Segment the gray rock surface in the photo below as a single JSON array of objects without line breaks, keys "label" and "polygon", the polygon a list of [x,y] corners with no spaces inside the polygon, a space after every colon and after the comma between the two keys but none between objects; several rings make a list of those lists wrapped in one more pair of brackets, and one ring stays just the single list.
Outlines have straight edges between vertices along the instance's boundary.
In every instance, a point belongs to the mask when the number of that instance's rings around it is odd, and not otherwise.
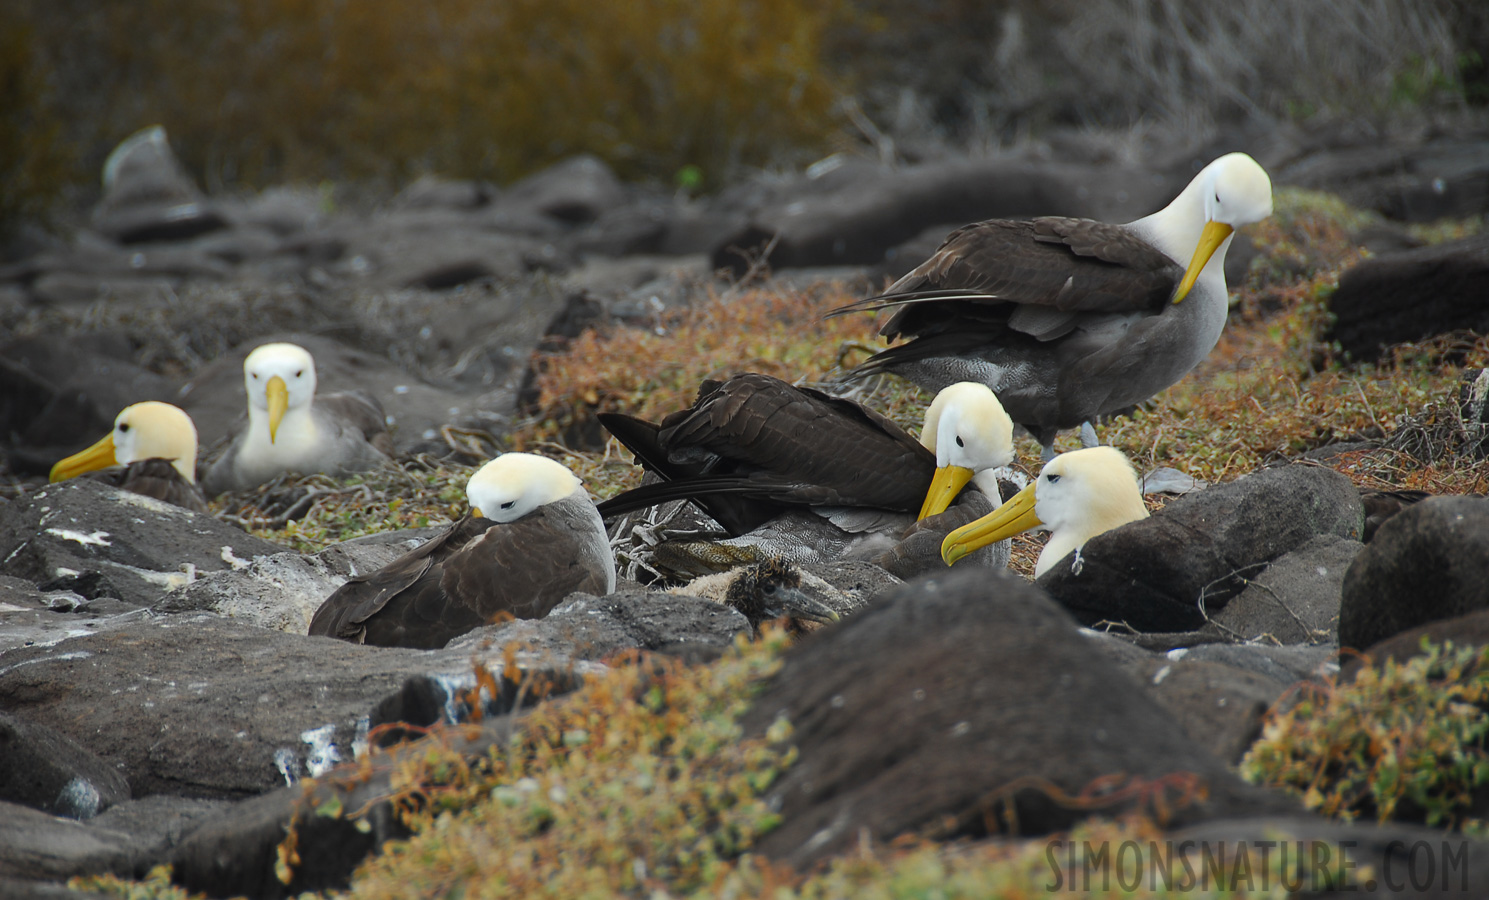
[{"label": "gray rock surface", "polygon": [[[798,760],[769,791],[784,821],[757,845],[760,853],[801,866],[854,845],[865,831],[874,842],[926,830],[939,836],[978,835],[996,827],[1030,835],[1066,828],[1095,810],[1061,801],[1060,794],[1075,795],[1097,778],[1119,772],[1147,781],[1185,772],[1207,785],[1208,799],[1173,811],[1179,823],[1231,813],[1292,810],[1295,803],[1240,782],[1131,679],[1099,654],[1043,592],[1008,573],[974,571],[927,578],[893,589],[856,616],[801,641],[743,720],[746,734],[761,734],[782,715],[790,722]],[[1122,800],[1100,811],[1112,815]]]},{"label": "gray rock surface", "polygon": [[292,550],[255,558],[247,567],[209,574],[166,594],[152,609],[162,613],[197,611],[210,612],[251,625],[304,635],[315,612],[327,597],[354,575],[378,570],[434,535],[440,529],[417,529],[406,532],[387,532],[374,536],[378,540],[351,541],[333,545],[318,553],[306,556]]},{"label": "gray rock surface", "polygon": [[1321,534],[1299,547],[1277,558],[1258,576],[1248,579],[1245,588],[1212,618],[1229,638],[1244,641],[1265,641],[1284,644],[1336,642],[1343,580],[1349,566],[1365,545],[1334,534]]},{"label": "gray rock surface", "polygon": [[120,773],[68,737],[50,728],[0,712],[0,758],[6,762],[0,769],[0,800],[22,804],[51,814],[80,820],[92,818],[102,811],[129,798],[129,785]]},{"label": "gray rock surface", "polygon": [[1083,623],[1122,622],[1139,631],[1180,632],[1199,628],[1243,588],[1242,578],[1256,579],[1271,561],[1323,534],[1358,541],[1365,516],[1357,490],[1347,477],[1329,469],[1306,464],[1271,468],[1179,498],[1155,515],[1094,537],[1079,551],[1050,569],[1036,582]]},{"label": "gray rock surface", "polygon": [[1417,503],[1385,522],[1345,575],[1339,626],[1340,646],[1366,649],[1396,634],[1432,621],[1450,618],[1489,607],[1489,498],[1437,496]]},{"label": "gray rock surface", "polygon": [[121,491],[87,479],[75,479],[48,487],[0,509],[0,572],[44,584],[63,577],[96,574],[102,583],[98,591],[135,605],[151,605],[170,589],[191,582],[199,572],[222,571],[249,565],[254,558],[281,552],[282,548],[207,516],[140,495]]},{"label": "gray rock surface", "polygon": [[[136,796],[163,794],[209,798],[239,798],[260,793],[353,756],[354,748],[377,722],[400,720],[426,724],[431,695],[442,714],[453,709],[453,695],[474,685],[472,658],[499,672],[507,645],[514,644],[521,668],[585,672],[593,661],[622,649],[727,644],[749,624],[730,608],[691,598],[641,594],[595,598],[577,594],[543,620],[524,620],[478,630],[440,652],[379,648],[258,628],[204,613],[130,619],[97,634],[8,651],[0,660],[0,707],[71,737],[125,773]],[[424,688],[405,694],[406,683],[417,679]],[[419,710],[405,710],[399,697],[418,704]]]},{"label": "gray rock surface", "polygon": [[1377,256],[1349,268],[1340,276],[1339,285],[1328,304],[1336,319],[1323,339],[1338,342],[1346,353],[1361,361],[1375,361],[1390,345],[1419,340],[1456,330],[1489,331],[1489,308],[1482,300],[1489,291],[1489,236],[1481,235],[1441,244]]}]

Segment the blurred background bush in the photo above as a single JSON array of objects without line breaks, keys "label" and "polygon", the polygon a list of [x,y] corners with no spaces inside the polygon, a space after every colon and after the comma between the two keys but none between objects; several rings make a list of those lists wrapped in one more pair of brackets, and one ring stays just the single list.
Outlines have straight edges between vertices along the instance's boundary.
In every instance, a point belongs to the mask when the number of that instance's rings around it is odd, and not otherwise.
[{"label": "blurred background bush", "polygon": [[1245,116],[1292,120],[1380,118],[1485,107],[1488,97],[1489,4],[1481,0],[1237,0],[1222,4],[1162,0],[536,0],[6,0],[0,7],[0,222],[34,218],[65,191],[95,192],[101,161],[118,140],[149,124],[164,124],[180,157],[210,191],[276,182],[365,179],[399,181],[425,171],[506,182],[574,153],[590,151],[626,177],[715,187],[744,168],[796,164],[855,143],[989,147],[1015,142],[1056,126],[1194,128]]}]

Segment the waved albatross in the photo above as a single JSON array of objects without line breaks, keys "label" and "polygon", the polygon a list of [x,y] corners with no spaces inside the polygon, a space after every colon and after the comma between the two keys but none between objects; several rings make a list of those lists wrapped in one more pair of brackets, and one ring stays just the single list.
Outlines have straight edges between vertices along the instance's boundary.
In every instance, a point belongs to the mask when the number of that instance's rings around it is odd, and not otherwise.
[{"label": "waved albatross", "polygon": [[225,453],[209,468],[202,485],[209,495],[255,487],[285,473],[340,475],[374,468],[387,460],[392,446],[383,409],[374,398],[360,392],[327,394],[317,398],[315,363],[310,353],[295,343],[270,343],[255,348],[244,361],[244,382],[248,400],[246,425],[234,435]]},{"label": "waved albatross", "polygon": [[354,577],[327,598],[312,618],[308,632],[371,645],[434,649],[478,627],[510,617],[533,619],[545,617],[567,594],[577,591],[603,596],[615,591],[615,563],[601,519],[579,478],[557,461],[526,453],[507,453],[483,465],[466,484],[471,511],[442,533],[374,573]]},{"label": "waved albatross", "polygon": [[1212,351],[1223,329],[1228,303],[1223,262],[1235,228],[1267,218],[1272,212],[1271,183],[1265,171],[1246,153],[1230,153],[1210,162],[1165,209],[1123,225],[1077,218],[1045,217],[1027,221],[991,220],[970,224],[952,232],[932,257],[889,287],[885,293],[835,310],[830,316],[861,310],[895,310],[879,331],[888,338],[907,337],[908,341],[880,352],[852,372],[856,378],[882,372],[896,373],[931,391],[964,379],[984,383],[994,390],[1011,417],[1037,438],[1049,460],[1058,430],[1080,427],[1084,446],[1096,445],[1095,418],[1141,403],[1179,381]]},{"label": "waved albatross", "polygon": [[[855,402],[791,384],[764,374],[744,373],[723,381],[705,381],[693,406],[666,416],[659,425],[619,414],[600,414],[603,425],[634,453],[639,463],[666,480],[627,491],[598,505],[605,518],[675,500],[690,499],[736,538],[773,523],[781,544],[791,544],[793,531],[801,535],[794,548],[772,547],[766,551],[802,560],[823,555],[811,544],[823,529],[810,527],[818,518],[832,524],[835,535],[822,540],[842,544],[827,556],[870,546],[887,533],[896,536],[915,520],[943,513],[970,480],[991,497],[998,497],[995,469],[1013,461],[1012,424],[992,392],[980,384],[955,384],[940,392],[928,409],[920,442],[887,418]],[[806,516],[801,529],[780,517]]]},{"label": "waved albatross", "polygon": [[119,488],[203,513],[208,511],[205,500],[194,479],[198,441],[197,431],[189,415],[178,407],[158,401],[147,401],[128,406],[119,413],[109,434],[88,448],[56,463],[50,473],[50,482],[58,482],[89,472],[115,466],[125,467],[115,483]]},{"label": "waved albatross", "polygon": [[993,513],[948,535],[942,545],[943,558],[949,566],[979,547],[1044,525],[1053,531],[1036,562],[1035,577],[1042,575],[1061,559],[1097,535],[1148,516],[1137,473],[1125,455],[1115,448],[1103,446],[1062,453],[1047,463],[1036,480]]}]

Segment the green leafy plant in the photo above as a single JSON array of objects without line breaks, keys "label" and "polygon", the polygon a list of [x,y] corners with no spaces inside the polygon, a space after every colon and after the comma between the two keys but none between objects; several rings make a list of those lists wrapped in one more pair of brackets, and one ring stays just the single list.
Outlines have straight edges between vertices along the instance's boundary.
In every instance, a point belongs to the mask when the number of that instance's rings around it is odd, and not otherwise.
[{"label": "green leafy plant", "polygon": [[1421,655],[1400,663],[1388,659],[1379,669],[1366,664],[1349,683],[1328,682],[1324,687],[1303,691],[1294,705],[1269,714],[1262,737],[1242,762],[1242,774],[1254,782],[1286,788],[1300,795],[1307,807],[1336,818],[1402,819],[1451,828],[1481,828],[1469,815],[1482,813],[1484,788],[1489,784],[1489,756],[1485,744],[1489,722],[1489,649],[1432,645],[1424,637]]}]

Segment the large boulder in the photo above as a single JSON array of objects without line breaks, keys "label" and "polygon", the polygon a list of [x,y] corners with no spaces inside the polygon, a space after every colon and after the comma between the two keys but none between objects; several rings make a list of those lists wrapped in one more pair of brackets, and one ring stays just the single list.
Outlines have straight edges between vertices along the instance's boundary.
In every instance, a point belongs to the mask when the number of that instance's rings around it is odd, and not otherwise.
[{"label": "large boulder", "polygon": [[220,571],[249,565],[254,558],[281,552],[282,548],[211,517],[81,477],[50,486],[0,508],[0,571],[45,586],[61,581],[69,585],[87,584],[86,597],[110,596],[137,606],[150,605],[171,589],[189,583],[200,572]]},{"label": "large boulder", "polygon": [[203,613],[131,618],[97,634],[7,651],[0,666],[0,708],[63,733],[123,772],[137,797],[159,793],[206,798],[239,798],[267,791],[352,758],[372,727],[395,721],[425,726],[456,717],[457,695],[475,685],[473,660],[499,674],[510,648],[519,668],[582,675],[596,660],[624,649],[727,644],[750,626],[742,615],[719,604],[687,597],[639,594],[595,598],[577,594],[543,620],[522,620],[480,629],[440,652],[373,647],[264,629]]},{"label": "large boulder", "polygon": [[106,160],[103,173],[104,196],[93,212],[93,225],[99,232],[123,243],[182,239],[224,227],[228,224],[222,214],[204,198],[171,150],[164,128],[157,125],[142,130],[123,141]]},{"label": "large boulder", "polygon": [[1458,330],[1489,332],[1489,305],[1483,301],[1489,294],[1489,235],[1479,235],[1447,243],[1384,255],[1363,261],[1344,272],[1329,304],[1335,320],[1323,339],[1337,342],[1347,354],[1362,361],[1374,361],[1392,345],[1420,340]]},{"label": "large boulder", "polygon": [[47,335],[14,339],[0,346],[0,433],[11,446],[10,469],[21,474],[46,474],[55,462],[94,443],[112,429],[115,417],[125,406],[146,400],[170,400],[175,390],[170,380],[134,364],[129,342],[121,336],[98,333],[87,335]]},{"label": "large boulder", "polygon": [[0,757],[6,761],[0,771],[0,800],[22,804],[55,815],[78,819],[90,819],[103,810],[130,798],[129,784],[119,772],[66,736],[50,728],[0,713]]},{"label": "large boulder", "polygon": [[378,570],[429,539],[443,529],[428,528],[382,533],[370,537],[339,543],[310,556],[290,551],[255,558],[247,567],[206,575],[169,593],[153,607],[156,612],[171,613],[205,611],[261,627],[304,635],[313,616],[325,599],[354,576]]},{"label": "large boulder", "polygon": [[1183,496],[1155,515],[1097,536],[1046,572],[1036,582],[1084,624],[1122,622],[1139,631],[1182,632],[1199,628],[1274,560],[1323,534],[1359,541],[1365,515],[1357,490],[1344,475],[1319,466],[1293,465],[1266,469],[1229,483]]},{"label": "large boulder", "polygon": [[1344,580],[1339,626],[1340,646],[1358,649],[1368,648],[1396,634],[1436,620],[1452,618],[1489,607],[1489,499],[1439,496],[1419,502],[1387,521],[1351,565]]},{"label": "large boulder", "polygon": [[1335,643],[1337,635],[1342,586],[1346,571],[1364,546],[1361,542],[1331,534],[1322,534],[1275,560],[1258,576],[1247,579],[1246,588],[1213,617],[1213,622],[1232,640],[1291,644]]},{"label": "large boulder", "polygon": [[[1086,816],[1130,810],[1157,785],[1169,785],[1173,822],[1192,822],[1219,815],[1295,808],[1292,802],[1244,784],[1084,637],[1043,592],[1008,573],[956,571],[893,588],[860,613],[799,643],[741,723],[747,734],[765,733],[780,717],[789,722],[798,760],[768,793],[784,821],[757,845],[764,854],[802,867],[864,840],[887,841],[900,834],[977,835],[995,827],[1029,835],[1065,829]],[[1092,802],[1071,802],[1089,788]]]}]

